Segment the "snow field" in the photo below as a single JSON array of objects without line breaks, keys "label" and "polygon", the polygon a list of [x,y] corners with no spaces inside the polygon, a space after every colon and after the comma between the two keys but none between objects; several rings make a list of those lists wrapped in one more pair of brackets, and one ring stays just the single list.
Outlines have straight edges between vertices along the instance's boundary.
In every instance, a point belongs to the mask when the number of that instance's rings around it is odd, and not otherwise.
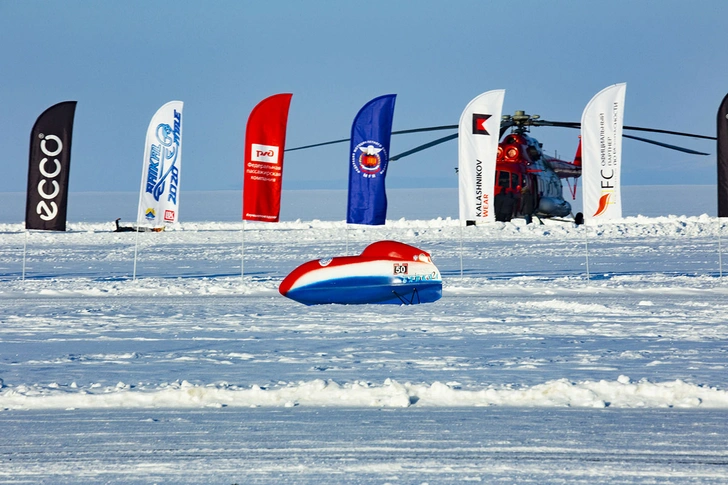
[{"label": "snow field", "polygon": [[[225,223],[182,223],[161,234],[139,234],[138,280],[130,279],[136,234],[108,232],[108,224],[71,223],[69,233],[23,233],[19,224],[0,226],[2,240],[0,298],[5,302],[0,333],[5,348],[19,352],[2,360],[4,384],[0,394],[0,409],[170,408],[264,406],[437,407],[460,406],[683,407],[726,408],[725,350],[715,344],[727,338],[728,287],[720,276],[718,237],[724,229],[714,218],[700,217],[631,218],[591,228],[552,222],[527,226],[522,221],[461,228],[456,220],[390,221],[384,227],[348,227],[342,222],[319,221],[255,224]],[[279,296],[276,286],[291,269],[307,260],[361,251],[369,242],[391,238],[427,249],[444,275],[444,297],[435,304],[409,307],[339,306],[305,307]],[[19,280],[23,245],[27,247],[26,280]],[[586,244],[589,240],[590,276],[586,278]],[[241,254],[244,258],[244,277],[239,277]],[[109,350],[91,352],[100,344]],[[190,348],[176,348],[184,340]]]}]

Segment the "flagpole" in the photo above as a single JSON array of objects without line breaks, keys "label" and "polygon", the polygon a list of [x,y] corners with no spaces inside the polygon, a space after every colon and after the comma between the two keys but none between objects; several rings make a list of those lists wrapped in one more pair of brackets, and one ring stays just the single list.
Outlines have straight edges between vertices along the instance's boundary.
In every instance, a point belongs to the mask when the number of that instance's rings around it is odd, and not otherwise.
[{"label": "flagpole", "polygon": [[29,232],[26,228],[25,233],[23,252],[23,256],[22,273],[22,278],[23,282],[25,280],[26,266],[26,254],[27,250],[28,232]]},{"label": "flagpole", "polygon": [[721,228],[722,230],[720,217],[718,217],[718,245],[719,267],[719,277],[722,278],[722,253],[721,232]]},{"label": "flagpole", "polygon": [[588,283],[590,279],[589,260],[589,256],[588,235],[588,227],[586,223],[584,223],[585,246],[586,262],[586,269],[587,281]]},{"label": "flagpole", "polygon": [[134,255],[133,270],[133,281],[137,280],[136,279],[137,266],[138,250],[138,246],[139,234],[140,230],[139,221],[137,219],[137,226],[136,230]]},{"label": "flagpole", "polygon": [[243,282],[244,272],[244,258],[245,240],[244,236],[245,232],[245,220],[242,221],[241,240],[241,283]]},{"label": "flagpole", "polygon": [[140,215],[142,212],[142,204],[144,191],[145,181],[146,183],[144,165],[143,166],[141,184],[139,193],[137,214],[136,223],[136,228],[134,256],[133,273],[133,281],[137,280],[136,279],[137,266],[138,252],[139,231],[141,230]]},{"label": "flagpole", "polygon": [[463,251],[464,253],[463,244],[463,226],[462,221],[458,221],[460,222],[459,227],[460,225],[460,273],[461,279],[463,276]]}]

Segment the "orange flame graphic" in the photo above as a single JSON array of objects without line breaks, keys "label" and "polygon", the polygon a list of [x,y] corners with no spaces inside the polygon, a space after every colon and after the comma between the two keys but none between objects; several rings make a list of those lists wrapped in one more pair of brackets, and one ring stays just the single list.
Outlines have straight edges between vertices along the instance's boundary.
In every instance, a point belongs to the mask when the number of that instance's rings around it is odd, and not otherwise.
[{"label": "orange flame graphic", "polygon": [[599,202],[598,208],[593,217],[595,217],[599,216],[606,210],[608,205],[610,201],[611,193],[606,193],[600,197]]}]

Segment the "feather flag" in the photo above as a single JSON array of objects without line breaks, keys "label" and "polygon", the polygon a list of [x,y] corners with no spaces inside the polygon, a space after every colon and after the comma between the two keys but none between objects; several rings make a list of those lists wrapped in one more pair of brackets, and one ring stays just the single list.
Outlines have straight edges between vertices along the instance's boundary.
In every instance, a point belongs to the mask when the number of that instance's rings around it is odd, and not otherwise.
[{"label": "feather flag", "polygon": [[349,159],[349,174],[347,223],[354,224],[382,225],[386,222],[387,202],[385,180],[388,164],[391,133],[396,95],[391,94],[375,98],[363,106],[355,118],[352,126]]},{"label": "feather flag", "polygon": [[54,105],[43,112],[38,118],[31,130],[25,225],[27,229],[66,231],[66,224],[71,146],[76,101],[68,101]]},{"label": "feather flag", "polygon": [[152,118],[147,130],[137,220],[137,225],[147,224],[156,227],[177,222],[179,215],[179,190],[181,167],[182,133],[182,121],[183,101],[171,101],[160,107]]},{"label": "feather flag", "polygon": [[292,94],[285,93],[271,96],[263,100],[252,110],[247,123],[245,143],[243,193],[243,220],[270,222],[279,222],[283,167],[283,161],[288,113]]},{"label": "feather flag", "polygon": [[462,113],[459,124],[458,143],[459,212],[460,220],[477,221],[495,221],[495,215],[493,210],[496,162],[500,132],[501,113],[506,90],[492,90],[479,95],[468,104]]},{"label": "feather flag", "polygon": [[728,217],[728,95],[726,95],[722,101],[718,111],[717,120],[717,158],[718,180],[718,217]]},{"label": "feather flag", "polygon": [[592,98],[584,110],[581,121],[583,186],[583,202],[585,221],[589,223],[597,223],[602,220],[622,218],[621,186],[620,181],[624,103],[626,91],[626,82],[607,87]]}]

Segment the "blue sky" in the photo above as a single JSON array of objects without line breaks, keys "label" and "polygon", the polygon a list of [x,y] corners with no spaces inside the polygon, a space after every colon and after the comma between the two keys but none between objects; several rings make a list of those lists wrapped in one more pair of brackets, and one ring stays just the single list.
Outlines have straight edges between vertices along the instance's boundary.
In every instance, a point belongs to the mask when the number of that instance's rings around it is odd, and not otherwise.
[{"label": "blue sky", "polygon": [[[287,148],[348,136],[354,115],[367,100],[383,94],[397,93],[394,130],[456,123],[464,106],[475,96],[490,89],[506,89],[504,114],[521,108],[549,120],[579,121],[584,107],[592,96],[611,83],[626,82],[625,124],[715,135],[715,113],[728,88],[728,2],[721,1],[488,1],[216,1],[0,1],[0,191],[23,192],[26,188],[29,138],[33,122],[44,109],[63,100],[77,100],[70,179],[70,191],[139,190],[145,129],[157,107],[174,98],[185,102],[181,190],[225,190],[241,188],[244,133],[249,112],[261,99],[279,92],[293,92],[287,136]],[[712,153],[707,157],[687,155],[629,140],[623,141],[623,184],[716,184],[715,142],[654,136],[659,140]],[[346,188],[348,145],[339,145],[285,154],[284,188]],[[456,187],[457,142],[452,142],[391,164],[388,187]],[[578,142],[576,129],[538,128],[532,132],[548,153],[572,158]],[[391,152],[395,154],[442,135],[393,136]]]}]

